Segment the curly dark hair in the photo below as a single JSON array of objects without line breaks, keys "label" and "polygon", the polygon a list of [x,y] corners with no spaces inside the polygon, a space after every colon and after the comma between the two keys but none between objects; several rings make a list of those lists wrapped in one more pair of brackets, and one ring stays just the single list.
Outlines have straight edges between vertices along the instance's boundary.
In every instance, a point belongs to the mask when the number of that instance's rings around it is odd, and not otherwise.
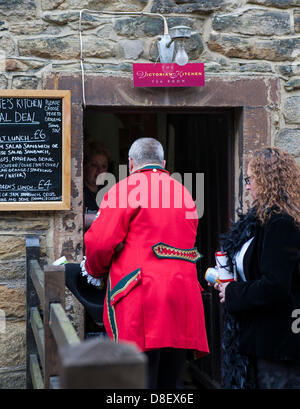
[{"label": "curly dark hair", "polygon": [[285,213],[291,216],[299,227],[300,225],[300,169],[292,155],[277,147],[267,147],[263,149],[255,151],[249,155],[249,166],[251,170],[252,176],[255,182],[255,189],[256,197],[254,203],[257,209],[257,217],[263,224],[270,218],[273,213]]}]

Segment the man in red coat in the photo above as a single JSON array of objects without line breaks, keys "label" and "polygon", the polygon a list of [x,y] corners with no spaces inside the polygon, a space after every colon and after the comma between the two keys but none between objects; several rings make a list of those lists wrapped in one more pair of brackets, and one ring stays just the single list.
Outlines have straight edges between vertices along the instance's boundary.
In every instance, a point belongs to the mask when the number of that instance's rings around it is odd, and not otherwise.
[{"label": "man in red coat", "polygon": [[85,235],[85,273],[96,282],[108,274],[107,288],[103,319],[108,336],[115,341],[134,342],[141,351],[145,351],[149,361],[149,388],[163,387],[176,388],[182,380],[185,361],[185,350],[190,349],[195,350],[198,356],[206,355],[209,351],[207,341],[201,292],[202,289],[197,279],[196,262],[201,256],[195,246],[198,221],[196,207],[190,193],[164,169],[165,165],[163,148],[157,140],[150,138],[142,138],[135,141],[129,151],[129,167],[130,175],[112,187],[103,198],[96,219]]}]

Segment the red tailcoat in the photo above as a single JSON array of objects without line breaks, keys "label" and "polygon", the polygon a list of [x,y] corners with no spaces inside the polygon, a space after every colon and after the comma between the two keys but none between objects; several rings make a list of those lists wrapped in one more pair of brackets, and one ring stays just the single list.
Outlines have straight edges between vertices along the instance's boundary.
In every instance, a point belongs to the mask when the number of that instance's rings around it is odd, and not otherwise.
[{"label": "red tailcoat", "polygon": [[[98,216],[85,235],[86,271],[95,278],[103,277],[109,272],[103,319],[106,330],[110,338],[116,341],[132,341],[143,351],[156,348],[168,347],[192,349],[198,351],[197,356],[206,355],[209,351],[206,333],[203,306],[201,293],[202,289],[197,279],[196,262],[200,257],[195,245],[198,220],[195,216],[196,208],[191,196],[182,184],[171,178],[168,172],[157,166],[148,165],[118,183],[106,193],[98,211]],[[120,252],[114,251],[121,242],[124,246]]]}]

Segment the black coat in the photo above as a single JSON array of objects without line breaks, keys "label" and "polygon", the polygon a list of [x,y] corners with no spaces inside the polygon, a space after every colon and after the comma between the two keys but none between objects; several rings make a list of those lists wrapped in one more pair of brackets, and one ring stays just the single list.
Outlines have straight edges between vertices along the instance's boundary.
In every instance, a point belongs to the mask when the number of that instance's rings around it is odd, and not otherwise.
[{"label": "black coat", "polygon": [[241,353],[252,356],[273,360],[300,360],[300,332],[297,334],[292,331],[292,324],[296,318],[291,316],[294,309],[300,309],[300,275],[297,268],[298,262],[290,253],[291,249],[300,249],[300,231],[289,216],[281,214],[272,216],[270,220],[263,225],[257,226],[254,238],[245,254],[243,263],[246,282],[239,281],[230,283],[226,288],[225,301],[228,311],[238,318],[241,330],[239,348]]}]

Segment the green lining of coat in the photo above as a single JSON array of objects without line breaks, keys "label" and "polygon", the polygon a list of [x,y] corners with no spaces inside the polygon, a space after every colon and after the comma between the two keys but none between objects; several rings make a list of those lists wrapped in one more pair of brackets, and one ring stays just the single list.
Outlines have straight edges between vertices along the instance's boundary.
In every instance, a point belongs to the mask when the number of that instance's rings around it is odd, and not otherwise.
[{"label": "green lining of coat", "polygon": [[142,270],[138,269],[130,273],[120,280],[114,287],[111,291],[111,299],[114,295],[118,294],[126,289],[131,282],[135,279],[140,272]]},{"label": "green lining of coat", "polygon": [[[152,249],[154,253],[158,258],[163,259],[178,259],[188,261],[194,263],[195,263],[202,257],[203,257],[199,252],[196,247],[191,249],[183,249],[174,247],[161,242],[158,243],[152,246]],[[168,251],[171,253],[164,252],[164,250]]]},{"label": "green lining of coat", "polygon": [[111,289],[111,280],[109,275],[107,294],[107,304],[108,316],[111,328],[113,335],[115,343],[116,342],[118,341],[118,331],[116,319],[115,314],[115,309],[113,305],[111,305],[111,301],[115,295],[122,293],[137,277],[140,273],[141,269],[137,269],[124,277],[116,284],[112,290]]},{"label": "green lining of coat", "polygon": [[108,316],[111,328],[113,335],[114,341],[117,342],[118,338],[118,333],[115,315],[114,307],[112,306],[111,305],[111,289],[110,291],[111,285],[111,280],[109,275],[108,281],[107,298],[107,302]]}]

